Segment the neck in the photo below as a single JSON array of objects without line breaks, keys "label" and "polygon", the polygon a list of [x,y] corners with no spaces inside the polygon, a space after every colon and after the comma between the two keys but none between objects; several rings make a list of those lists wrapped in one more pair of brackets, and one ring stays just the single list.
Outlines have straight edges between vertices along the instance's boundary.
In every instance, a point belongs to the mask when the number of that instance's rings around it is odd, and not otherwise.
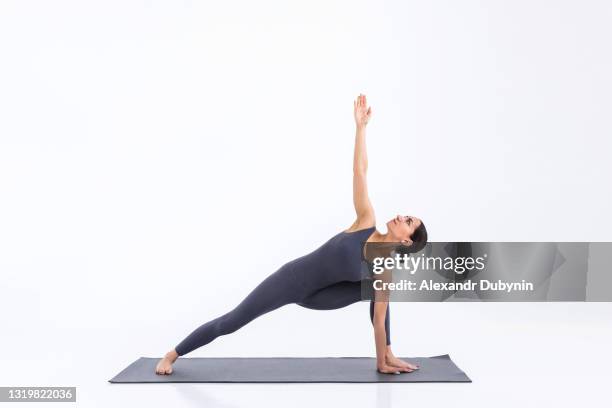
[{"label": "neck", "polygon": [[391,233],[387,231],[385,234],[381,233],[377,231],[376,231],[371,240],[373,242],[396,242],[397,240],[393,237]]}]

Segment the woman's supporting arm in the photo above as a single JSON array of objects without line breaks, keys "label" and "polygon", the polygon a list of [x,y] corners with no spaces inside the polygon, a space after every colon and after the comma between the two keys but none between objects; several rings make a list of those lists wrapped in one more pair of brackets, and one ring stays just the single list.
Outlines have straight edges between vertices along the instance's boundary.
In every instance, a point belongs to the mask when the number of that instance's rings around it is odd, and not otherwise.
[{"label": "woman's supporting arm", "polygon": [[373,322],[376,351],[377,369],[382,373],[392,374],[402,372],[408,372],[413,371],[405,367],[401,367],[389,365],[387,362],[387,351],[388,351],[386,330],[385,325],[386,314],[388,305],[388,301],[377,301],[374,305],[374,315]]},{"label": "woman's supporting arm", "polygon": [[367,173],[368,163],[366,145],[366,127],[371,115],[371,107],[367,107],[367,101],[365,95],[359,95],[354,104],[354,114],[356,126],[353,167],[353,201],[357,218],[350,230],[355,230],[369,227],[375,225],[375,220],[374,211],[369,198],[367,184]]},{"label": "woman's supporting arm", "polygon": [[388,304],[387,302],[375,302],[374,307],[374,315],[373,322],[375,345],[376,351],[377,367],[380,371],[384,371],[386,364],[386,359],[387,339],[385,325],[386,312]]},{"label": "woman's supporting arm", "polygon": [[[389,290],[375,290],[372,301],[374,302],[372,323],[374,328],[374,335],[376,352],[377,366],[378,371],[385,373],[411,372],[406,366],[397,366],[389,364],[388,359],[388,354],[389,348],[385,322],[387,317],[387,310],[389,306],[390,294]],[[392,270],[386,269],[383,273],[376,278],[384,283],[391,283],[392,275]]]}]

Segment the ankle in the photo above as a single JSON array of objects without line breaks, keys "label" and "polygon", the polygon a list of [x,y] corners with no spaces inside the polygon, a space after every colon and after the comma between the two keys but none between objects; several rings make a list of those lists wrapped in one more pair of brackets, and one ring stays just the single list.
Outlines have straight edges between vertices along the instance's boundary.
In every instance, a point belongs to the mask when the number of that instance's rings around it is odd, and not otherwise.
[{"label": "ankle", "polygon": [[177,352],[174,350],[170,350],[172,351],[167,352],[165,356],[165,358],[166,358],[173,362],[179,357]]}]

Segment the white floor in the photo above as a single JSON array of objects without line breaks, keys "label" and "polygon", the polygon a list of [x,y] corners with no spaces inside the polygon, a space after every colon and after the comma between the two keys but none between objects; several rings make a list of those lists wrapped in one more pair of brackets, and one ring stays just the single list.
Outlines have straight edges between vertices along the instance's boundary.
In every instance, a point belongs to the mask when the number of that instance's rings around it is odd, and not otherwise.
[{"label": "white floor", "polygon": [[[90,407],[146,406],[151,407],[185,406],[204,407],[316,407],[320,406],[367,407],[443,406],[498,407],[539,407],[612,406],[609,391],[612,381],[612,303],[539,303],[471,304],[455,303],[451,304],[394,304],[394,345],[401,354],[428,355],[448,353],[473,380],[472,384],[144,384],[135,385],[111,384],[106,381],[139,356],[133,347],[144,340],[129,327],[88,330],[41,328],[33,327],[10,332],[2,339],[4,354],[0,375],[0,386],[23,386],[30,385],[77,386],[77,406]],[[256,330],[217,340],[218,345],[228,341],[233,345],[261,340],[260,333]],[[399,324],[410,311],[414,316],[414,325],[404,327]],[[284,342],[277,355],[287,355],[291,345]],[[258,327],[268,329],[269,320]],[[301,355],[298,349],[291,355]],[[276,355],[268,350],[265,355]],[[76,404],[54,404],[71,406]]]}]

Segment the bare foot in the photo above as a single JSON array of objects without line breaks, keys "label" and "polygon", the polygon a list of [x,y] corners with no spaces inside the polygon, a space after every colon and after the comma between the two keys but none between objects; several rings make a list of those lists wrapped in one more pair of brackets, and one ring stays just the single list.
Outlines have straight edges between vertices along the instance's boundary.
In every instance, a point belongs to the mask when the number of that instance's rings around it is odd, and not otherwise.
[{"label": "bare foot", "polygon": [[388,351],[385,357],[385,361],[387,365],[400,368],[405,368],[410,370],[409,372],[416,370],[420,368],[418,365],[412,364],[402,360],[396,357],[389,351]]},{"label": "bare foot", "polygon": [[172,364],[178,359],[178,355],[174,349],[165,355],[158,363],[155,370],[156,374],[161,375],[168,375],[172,374]]}]

